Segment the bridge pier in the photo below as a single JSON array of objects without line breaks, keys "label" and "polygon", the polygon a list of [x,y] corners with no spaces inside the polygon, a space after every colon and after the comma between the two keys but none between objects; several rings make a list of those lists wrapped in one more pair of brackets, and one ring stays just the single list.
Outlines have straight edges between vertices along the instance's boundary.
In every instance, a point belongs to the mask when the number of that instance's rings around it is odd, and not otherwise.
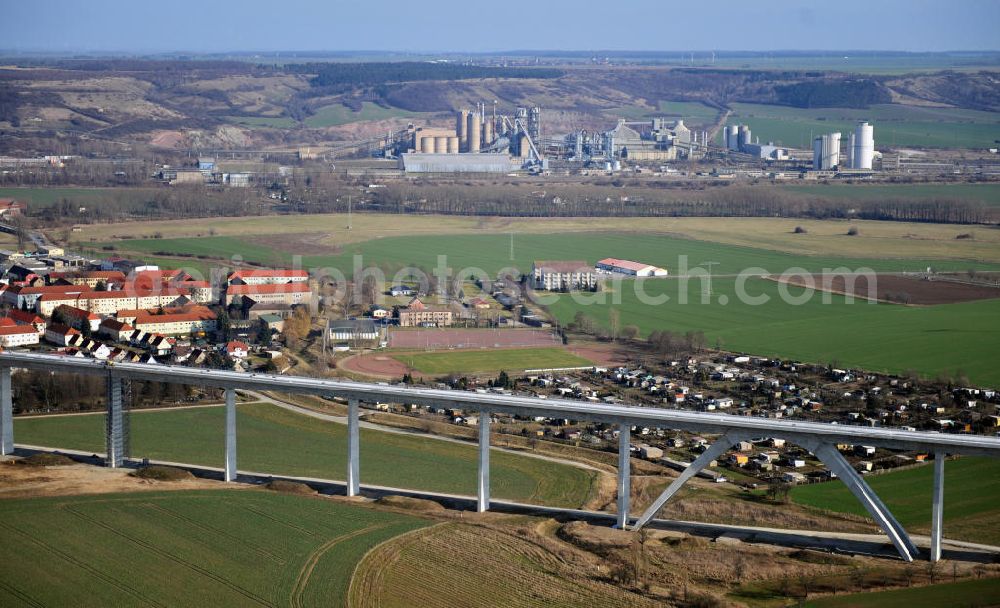
[{"label": "bridge pier", "polygon": [[617,490],[617,513],[616,528],[625,529],[627,525],[630,506],[630,425],[622,422],[619,426],[619,444]]},{"label": "bridge pier", "polygon": [[634,525],[633,530],[637,531],[647,524],[662,508],[670,498],[680,490],[682,486],[730,448],[744,438],[742,433],[729,432],[721,437],[693,461],[664,491],[644,513]]},{"label": "bridge pier", "polygon": [[944,467],[946,456],[945,452],[934,452],[934,476],[932,500],[932,520],[930,562],[936,562],[940,560],[942,551],[941,546],[943,531]]},{"label": "bridge pier", "polygon": [[106,466],[113,468],[120,468],[124,462],[123,402],[124,392],[124,379],[110,374],[107,380],[106,444]]},{"label": "bridge pier", "polygon": [[489,510],[490,494],[490,420],[491,412],[482,409],[479,413],[478,427],[479,431],[479,446],[477,512],[484,512]]},{"label": "bridge pier", "polygon": [[817,440],[807,441],[798,441],[816,455],[828,468],[840,478],[887,535],[904,561],[911,562],[919,551],[905,530],[871,488],[834,445]]},{"label": "bridge pier", "polygon": [[227,388],[225,391],[225,471],[224,478],[226,482],[231,482],[236,480],[237,476],[236,411],[236,393],[235,389]]},{"label": "bridge pier", "polygon": [[348,430],[347,434],[348,450],[347,491],[347,496],[357,496],[360,491],[359,441],[359,400],[355,399],[348,399],[348,406],[347,424]]},{"label": "bridge pier", "polygon": [[0,456],[11,454],[14,447],[13,438],[12,396],[11,373],[11,367],[0,367]]}]

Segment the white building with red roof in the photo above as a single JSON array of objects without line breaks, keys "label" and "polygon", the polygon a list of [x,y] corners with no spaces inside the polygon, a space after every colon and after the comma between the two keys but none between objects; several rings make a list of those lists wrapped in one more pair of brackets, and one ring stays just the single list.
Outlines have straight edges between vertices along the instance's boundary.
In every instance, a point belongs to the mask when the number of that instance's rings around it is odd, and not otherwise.
[{"label": "white building with red roof", "polygon": [[0,326],[0,345],[4,348],[10,348],[31,345],[35,345],[39,343],[39,334],[31,325],[15,325],[6,325]]},{"label": "white building with red roof", "polygon": [[638,277],[660,277],[667,276],[668,272],[666,269],[644,263],[614,258],[606,258],[599,261],[595,266],[596,270],[601,273],[620,274]]}]

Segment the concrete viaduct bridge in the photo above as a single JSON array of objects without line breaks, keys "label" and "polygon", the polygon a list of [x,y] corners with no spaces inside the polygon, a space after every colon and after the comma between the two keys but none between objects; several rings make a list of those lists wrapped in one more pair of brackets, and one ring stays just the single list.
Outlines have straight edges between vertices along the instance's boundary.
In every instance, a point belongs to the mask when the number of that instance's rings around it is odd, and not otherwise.
[{"label": "concrete viaduct bridge", "polygon": [[[0,456],[13,453],[13,439],[11,369],[16,368],[104,376],[107,380],[106,464],[118,468],[124,463],[124,380],[132,379],[218,388],[225,390],[225,481],[235,481],[237,470],[235,390],[271,391],[339,397],[348,400],[348,445],[347,494],[351,497],[360,493],[359,430],[359,403],[391,402],[470,410],[479,412],[479,443],[477,509],[484,512],[490,508],[490,416],[495,413],[592,421],[619,425],[617,500],[617,527],[638,530],[650,522],[683,484],[740,441],[761,437],[782,438],[809,450],[845,483],[888,537],[904,561],[913,561],[920,552],[906,531],[862,477],[836,448],[839,443],[863,444],[897,450],[920,451],[935,454],[930,561],[941,559],[944,464],[946,454],[1000,457],[1000,439],[981,436],[943,434],[757,418],[642,407],[615,406],[571,400],[547,399],[285,376],[130,363],[115,363],[42,354],[4,352],[0,354]],[[630,433],[632,426],[673,429],[720,436],[678,476],[639,518],[629,517]]]}]

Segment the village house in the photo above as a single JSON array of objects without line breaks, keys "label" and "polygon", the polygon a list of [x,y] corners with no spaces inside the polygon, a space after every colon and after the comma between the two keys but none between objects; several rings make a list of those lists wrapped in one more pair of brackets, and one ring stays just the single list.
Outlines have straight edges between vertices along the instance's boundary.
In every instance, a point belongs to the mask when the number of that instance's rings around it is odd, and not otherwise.
[{"label": "village house", "polygon": [[18,325],[8,318],[13,324],[0,326],[0,346],[7,348],[35,345],[39,343],[39,335],[35,328],[29,325]]}]

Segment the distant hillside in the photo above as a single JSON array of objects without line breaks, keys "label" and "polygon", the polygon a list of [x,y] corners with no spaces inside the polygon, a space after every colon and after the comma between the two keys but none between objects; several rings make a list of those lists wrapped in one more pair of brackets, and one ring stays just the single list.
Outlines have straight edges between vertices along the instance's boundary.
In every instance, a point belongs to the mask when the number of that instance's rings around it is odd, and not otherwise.
[{"label": "distant hillside", "polygon": [[[623,66],[568,65],[560,68],[499,67],[423,62],[318,63],[280,66],[231,61],[81,59],[29,63],[0,70],[0,153],[51,153],[51,140],[59,139],[68,153],[113,153],[135,144],[182,147],[298,146],[377,136],[414,120],[449,123],[448,111],[495,99],[502,109],[536,104],[544,109],[550,135],[581,128],[604,128],[620,115],[649,116],[659,112],[663,102],[687,101],[722,110],[740,102],[806,108],[866,108],[872,104],[898,103],[1000,111],[1000,80],[995,72],[945,72],[884,76],[861,76],[827,71],[695,68],[639,65]],[[691,117],[693,124],[708,124],[715,119],[709,116]]]}]

